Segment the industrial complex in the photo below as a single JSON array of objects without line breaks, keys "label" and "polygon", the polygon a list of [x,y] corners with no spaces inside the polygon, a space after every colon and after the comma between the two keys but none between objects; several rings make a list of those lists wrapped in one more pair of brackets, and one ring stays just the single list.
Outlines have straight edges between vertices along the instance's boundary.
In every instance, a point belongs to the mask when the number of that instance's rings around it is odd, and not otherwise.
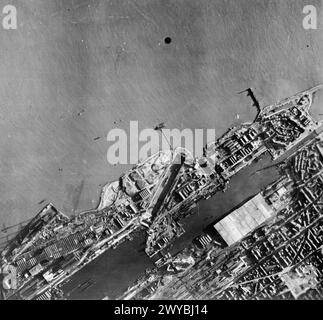
[{"label": "industrial complex", "polygon": [[[322,298],[323,228],[322,220],[323,198],[323,123],[311,118],[310,109],[316,92],[323,87],[320,85],[297,94],[272,105],[260,108],[254,122],[231,128],[217,140],[205,146],[203,157],[195,159],[183,148],[161,151],[135,166],[116,181],[109,183],[103,188],[98,208],[69,217],[49,204],[29,222],[1,252],[0,268],[14,268],[17,281],[8,281],[1,292],[2,299],[65,299],[61,287],[70,277],[107,250],[115,248],[124,241],[131,241],[136,233],[143,232],[147,234],[145,252],[154,262],[157,268],[148,271],[122,295],[119,299],[240,299],[297,298],[312,299]],[[213,225],[212,234],[203,234],[193,241],[191,246],[173,256],[166,250],[174,240],[185,233],[181,220],[191,214],[199,200],[208,198],[221,191],[225,191],[232,177],[265,153],[269,153],[279,168],[282,177],[242,204]]]}]

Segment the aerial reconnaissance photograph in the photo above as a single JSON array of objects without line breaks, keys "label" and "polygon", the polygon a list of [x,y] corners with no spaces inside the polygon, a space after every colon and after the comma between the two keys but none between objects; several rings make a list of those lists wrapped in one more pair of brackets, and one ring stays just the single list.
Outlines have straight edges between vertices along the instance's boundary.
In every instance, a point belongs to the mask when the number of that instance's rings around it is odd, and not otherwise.
[{"label": "aerial reconnaissance photograph", "polygon": [[[206,315],[209,300],[322,300],[323,294],[323,1],[317,0],[0,0],[0,171],[0,300],[114,300],[119,305],[110,313],[145,317],[154,313],[199,316]],[[148,300],[163,301],[162,309],[148,309],[141,303]],[[179,306],[186,301],[187,310]]]}]

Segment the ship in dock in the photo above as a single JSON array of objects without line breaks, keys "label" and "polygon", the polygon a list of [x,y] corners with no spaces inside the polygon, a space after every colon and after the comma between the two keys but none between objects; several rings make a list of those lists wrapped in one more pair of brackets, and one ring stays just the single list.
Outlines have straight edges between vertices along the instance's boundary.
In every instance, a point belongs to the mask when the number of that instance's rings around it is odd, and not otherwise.
[{"label": "ship in dock", "polygon": [[14,268],[17,280],[7,284],[6,289],[2,289],[2,296],[6,299],[42,299],[60,297],[59,288],[70,277],[107,250],[114,248],[124,241],[131,240],[136,232],[146,232],[147,236],[145,253],[153,259],[164,254],[168,246],[185,232],[180,221],[192,212],[197,202],[202,199],[206,199],[220,191],[225,191],[231,177],[268,151],[275,161],[295,152],[304,144],[322,131],[322,123],[312,118],[309,112],[316,92],[323,87],[321,85],[304,91],[277,103],[260,109],[254,122],[231,128],[220,138],[206,146],[202,157],[194,158],[183,148],[161,151],[135,166],[124,174],[116,181],[111,182],[103,188],[98,208],[69,217],[57,210],[53,204],[49,204],[19,232],[1,252],[1,269]]}]

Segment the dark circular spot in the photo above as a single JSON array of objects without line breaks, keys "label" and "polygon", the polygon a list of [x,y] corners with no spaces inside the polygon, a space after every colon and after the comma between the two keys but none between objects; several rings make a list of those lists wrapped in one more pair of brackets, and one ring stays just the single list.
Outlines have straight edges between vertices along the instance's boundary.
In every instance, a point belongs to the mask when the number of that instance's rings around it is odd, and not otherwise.
[{"label": "dark circular spot", "polygon": [[170,37],[166,37],[164,40],[165,44],[170,44],[172,40]]},{"label": "dark circular spot", "polygon": [[306,47],[309,47],[309,45],[306,45]]}]

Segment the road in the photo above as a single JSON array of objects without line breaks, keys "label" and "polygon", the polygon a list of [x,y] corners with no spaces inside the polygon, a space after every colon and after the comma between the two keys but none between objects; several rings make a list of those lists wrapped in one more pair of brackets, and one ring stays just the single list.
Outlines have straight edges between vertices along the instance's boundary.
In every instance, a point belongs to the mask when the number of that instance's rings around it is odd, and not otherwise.
[{"label": "road", "polygon": [[[136,238],[131,242],[124,242],[114,250],[108,250],[99,257],[73,276],[68,284],[62,288],[67,295],[70,291],[69,299],[101,299],[106,296],[112,299],[117,297],[125,291],[138,277],[147,267],[154,267],[149,258],[144,254],[145,238],[145,233]],[[174,242],[171,252],[175,253],[187,246],[196,236],[200,234],[208,227],[227,214],[242,201],[262,190],[265,186],[279,178],[275,168],[268,169],[263,173],[253,173],[263,167],[267,167],[271,160],[268,154],[256,163],[246,168],[239,173],[232,179],[228,189],[225,193],[220,192],[210,199],[199,202],[200,209],[198,213],[187,218],[183,222],[186,233]],[[87,290],[75,289],[81,283],[88,279],[96,282]]]}]

